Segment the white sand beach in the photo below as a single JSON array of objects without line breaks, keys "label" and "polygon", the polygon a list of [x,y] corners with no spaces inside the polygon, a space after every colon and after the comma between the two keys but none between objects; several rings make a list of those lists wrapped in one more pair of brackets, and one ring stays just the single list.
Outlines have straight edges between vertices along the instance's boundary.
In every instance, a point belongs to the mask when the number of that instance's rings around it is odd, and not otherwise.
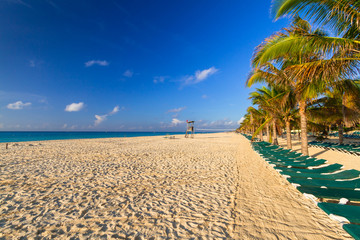
[{"label": "white sand beach", "polygon": [[136,239],[352,239],[338,223],[332,220],[286,181],[253,151],[248,140],[234,133],[218,133],[216,134],[197,134],[194,139],[186,139],[181,135],[172,140],[163,136],[149,137],[54,141],[11,143],[8,150],[2,143],[0,150],[0,239],[33,239],[37,237],[48,239]]}]

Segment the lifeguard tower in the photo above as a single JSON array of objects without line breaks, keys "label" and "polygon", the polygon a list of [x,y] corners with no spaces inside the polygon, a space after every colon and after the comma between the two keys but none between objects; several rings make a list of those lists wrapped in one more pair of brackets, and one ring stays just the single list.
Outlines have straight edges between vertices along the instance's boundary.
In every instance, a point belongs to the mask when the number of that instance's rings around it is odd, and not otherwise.
[{"label": "lifeguard tower", "polygon": [[188,121],[187,119],[186,123],[187,121],[187,128],[185,136],[185,138],[189,137],[190,133],[191,134],[191,138],[194,138],[194,131],[195,133],[194,125],[195,121]]}]

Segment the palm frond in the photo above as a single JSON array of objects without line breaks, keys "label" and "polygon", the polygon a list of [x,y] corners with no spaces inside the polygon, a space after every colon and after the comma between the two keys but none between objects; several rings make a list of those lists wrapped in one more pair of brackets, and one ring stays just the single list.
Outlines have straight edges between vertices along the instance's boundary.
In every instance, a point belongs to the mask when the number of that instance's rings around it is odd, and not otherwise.
[{"label": "palm frond", "polygon": [[360,4],[358,0],[275,0],[272,7],[272,11],[276,19],[288,15],[293,17],[302,14],[307,18],[308,18],[320,25],[325,25],[335,30],[339,34],[354,36],[358,36],[360,27]]}]

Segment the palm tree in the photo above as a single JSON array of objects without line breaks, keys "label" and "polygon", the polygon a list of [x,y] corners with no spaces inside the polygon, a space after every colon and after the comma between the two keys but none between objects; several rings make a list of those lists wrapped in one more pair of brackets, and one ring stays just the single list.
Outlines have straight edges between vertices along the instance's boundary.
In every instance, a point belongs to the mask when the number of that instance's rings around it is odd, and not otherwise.
[{"label": "palm tree", "polygon": [[288,149],[292,149],[291,129],[291,122],[295,120],[298,113],[298,109],[295,108],[296,102],[295,96],[296,97],[293,91],[289,91],[284,97],[284,99],[287,99],[283,108],[282,109],[282,117],[285,123],[286,131],[287,147]]},{"label": "palm tree", "polygon": [[[267,113],[261,109],[257,109],[253,107],[249,107],[247,110],[251,117],[251,123],[255,128],[259,128],[265,122]],[[261,128],[258,132],[259,136],[260,136],[260,140],[263,141],[263,131]],[[255,136],[256,135],[253,135],[253,139]],[[255,134],[255,131],[252,133]]]},{"label": "palm tree", "polygon": [[250,113],[246,113],[244,116],[244,120],[241,123],[238,129],[246,133],[248,133],[250,129],[251,126],[250,121]]},{"label": "palm tree", "polygon": [[[252,82],[265,82],[292,89],[296,95],[301,122],[302,146],[302,153],[308,155],[307,144],[307,118],[306,107],[308,103],[312,103],[315,98],[324,92],[331,92],[333,96],[327,95],[327,100],[323,99],[322,111],[325,107],[333,106],[341,112],[339,130],[341,135],[343,122],[347,122],[350,115],[355,119],[359,119],[355,113],[357,112],[355,105],[360,101],[359,94],[350,94],[347,88],[343,86],[339,90],[339,85],[344,83],[346,79],[352,79],[359,75],[360,45],[360,0],[274,0],[273,10],[276,14],[276,18],[286,15],[294,16],[294,20],[291,27],[270,37],[256,49],[253,60],[254,72],[248,80],[248,85],[252,85]],[[338,37],[329,37],[319,30],[312,31],[309,23],[298,17],[299,12],[318,24],[332,28]],[[279,70],[282,74],[277,74],[275,70]],[[352,115],[346,114],[351,109]]]},{"label": "palm tree", "polygon": [[312,30],[308,22],[297,16],[293,21],[291,26],[283,31],[272,36],[257,48],[253,60],[253,67],[256,69],[261,69],[267,71],[274,68],[269,68],[269,63],[272,66],[278,66],[278,70],[282,72],[281,77],[271,78],[266,78],[265,81],[269,81],[285,88],[293,89],[292,90],[296,96],[296,98],[299,110],[301,131],[301,150],[304,155],[308,155],[307,130],[307,125],[306,108],[307,104],[310,100],[315,98],[325,90],[326,85],[332,81],[325,81],[319,76],[311,77],[307,74],[299,74],[299,73],[294,66],[303,65],[310,65],[314,62],[319,61],[325,57],[317,52],[306,51],[299,54],[291,54],[285,53],[278,56],[276,47],[278,44],[294,37],[301,37],[310,34],[321,36],[325,34],[318,29]]},{"label": "palm tree", "polygon": [[349,80],[343,80],[345,81],[337,82],[333,88],[327,90],[324,97],[320,98],[313,102],[309,110],[310,116],[316,120],[325,122],[330,123],[334,123],[338,125],[339,129],[339,143],[342,144],[343,142],[343,125],[351,126],[359,122],[360,118],[360,88],[355,81]]},{"label": "palm tree", "polygon": [[[286,86],[281,89],[283,95],[279,95],[279,106],[277,107],[281,108],[281,117],[285,122],[286,129],[287,135],[287,145],[288,149],[292,149],[291,132],[291,123],[294,119],[294,117],[297,112],[295,108],[296,102],[294,90],[290,87]],[[249,76],[246,83],[247,86],[250,87],[255,83],[260,82],[266,82],[273,85],[280,82],[289,82],[290,80],[282,69],[277,69],[274,65],[270,63],[266,63],[260,68],[256,68]],[[288,64],[283,64],[284,67]]]},{"label": "palm tree", "polygon": [[356,0],[289,0],[275,0],[273,6],[273,11],[275,14],[275,18],[277,19],[285,15],[295,16],[301,13],[305,14],[305,18],[309,18],[318,24],[327,26],[333,29],[338,35],[342,35],[343,37],[357,39],[360,37],[360,2]]},{"label": "palm tree", "polygon": [[[284,94],[279,88],[274,86],[266,87],[265,86],[261,88],[257,88],[255,92],[250,93],[250,99],[252,99],[252,103],[259,106],[260,111],[262,111],[262,115],[264,119],[263,122],[257,129],[252,136],[256,136],[267,124],[271,122],[273,127],[272,136],[272,144],[278,144],[277,135],[278,130],[277,127],[279,120],[281,116],[281,109],[279,108],[280,102]],[[269,133],[268,136],[269,138]]]},{"label": "palm tree", "polygon": [[333,30],[337,36],[332,37],[309,32],[299,35],[295,35],[280,40],[271,46],[272,49],[265,55],[263,55],[261,61],[266,62],[272,59],[287,55],[302,54],[310,52],[323,54],[327,58],[322,58],[308,62],[295,64],[292,68],[298,74],[309,78],[322,77],[323,81],[332,81],[335,75],[339,79],[351,79],[359,73],[360,48],[360,2],[357,0],[275,0],[273,6],[273,10],[276,20],[286,14],[298,19],[298,14],[302,14],[320,26],[325,26]]}]

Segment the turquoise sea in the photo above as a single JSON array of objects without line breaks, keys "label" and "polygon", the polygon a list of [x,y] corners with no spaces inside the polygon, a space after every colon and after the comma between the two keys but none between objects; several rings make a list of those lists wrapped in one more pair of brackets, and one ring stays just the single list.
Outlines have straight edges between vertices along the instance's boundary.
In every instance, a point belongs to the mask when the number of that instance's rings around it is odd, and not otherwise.
[{"label": "turquoise sea", "polygon": [[51,132],[39,131],[14,131],[12,132],[8,131],[0,132],[0,142],[13,142],[34,141],[55,140],[78,139],[106,138],[132,137],[149,136],[155,136],[176,135],[184,135],[186,132],[65,132],[55,131]]}]

